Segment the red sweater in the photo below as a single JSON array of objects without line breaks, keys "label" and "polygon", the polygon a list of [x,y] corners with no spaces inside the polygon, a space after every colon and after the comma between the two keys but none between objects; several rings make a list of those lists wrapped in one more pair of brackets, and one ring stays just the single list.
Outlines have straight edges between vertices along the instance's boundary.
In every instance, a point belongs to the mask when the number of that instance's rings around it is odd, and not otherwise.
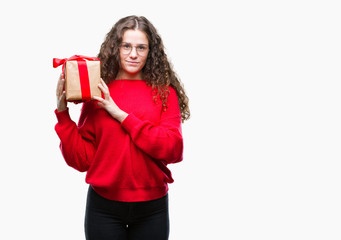
[{"label": "red sweater", "polygon": [[71,120],[68,110],[60,112],[55,111],[58,120],[55,129],[61,141],[60,148],[67,164],[81,172],[87,171],[86,182],[91,185],[97,193],[108,199],[127,202],[152,200],[164,196],[168,190],[168,184],[174,181],[166,164],[180,162],[183,157],[183,141],[181,129],[181,116],[177,96],[175,90],[169,86],[170,92],[167,103],[168,108],[163,112],[160,98],[155,104],[152,95],[152,88],[143,80],[115,80],[108,85],[112,99],[121,109],[129,114],[121,124],[113,118],[103,109],[98,106],[95,101],[90,101],[83,104],[78,126]]}]

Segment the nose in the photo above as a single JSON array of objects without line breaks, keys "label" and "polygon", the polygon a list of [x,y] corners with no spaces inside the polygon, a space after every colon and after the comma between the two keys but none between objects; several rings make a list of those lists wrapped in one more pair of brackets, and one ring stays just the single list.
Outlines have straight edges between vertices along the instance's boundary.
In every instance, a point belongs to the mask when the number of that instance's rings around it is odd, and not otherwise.
[{"label": "nose", "polygon": [[133,58],[137,58],[137,54],[136,47],[132,47],[132,49],[130,53],[130,57]]}]

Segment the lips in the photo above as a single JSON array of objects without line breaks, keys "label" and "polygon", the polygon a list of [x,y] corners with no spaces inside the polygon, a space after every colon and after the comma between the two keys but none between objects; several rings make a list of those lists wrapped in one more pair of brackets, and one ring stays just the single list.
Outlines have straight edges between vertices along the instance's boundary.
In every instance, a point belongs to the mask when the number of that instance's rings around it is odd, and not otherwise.
[{"label": "lips", "polygon": [[139,62],[129,61],[127,61],[127,63],[128,65],[135,66],[139,64]]}]

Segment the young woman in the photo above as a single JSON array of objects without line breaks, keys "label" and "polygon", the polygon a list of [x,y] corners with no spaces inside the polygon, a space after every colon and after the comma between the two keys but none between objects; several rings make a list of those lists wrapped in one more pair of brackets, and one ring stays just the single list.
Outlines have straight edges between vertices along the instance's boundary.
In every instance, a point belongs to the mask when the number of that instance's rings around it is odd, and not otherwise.
[{"label": "young woman", "polygon": [[86,182],[90,185],[88,193],[85,220],[85,234],[87,239],[154,239],[159,240],[168,239],[169,231],[168,196],[168,184],[174,181],[167,164],[180,162],[183,157],[183,141],[181,129],[181,123],[190,117],[187,97],[180,81],[174,72],[166,56],[161,38],[152,24],[145,17],[129,16],[119,20],[108,33],[97,57],[101,60],[101,75],[103,80],[99,85],[103,98],[95,97],[95,101],[84,102],[77,126],[70,118],[63,89],[65,82],[61,75],[57,87],[57,108],[55,112],[58,120],[55,129],[61,141],[60,148],[67,164],[79,171],[87,171]]}]

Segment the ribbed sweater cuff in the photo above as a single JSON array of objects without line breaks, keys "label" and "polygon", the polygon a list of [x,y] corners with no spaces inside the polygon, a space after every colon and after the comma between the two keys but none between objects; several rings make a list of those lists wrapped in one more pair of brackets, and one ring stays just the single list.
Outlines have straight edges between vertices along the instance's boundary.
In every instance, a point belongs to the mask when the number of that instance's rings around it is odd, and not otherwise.
[{"label": "ribbed sweater cuff", "polygon": [[66,110],[58,112],[56,108],[55,113],[58,121],[58,123],[62,124],[67,123],[71,121],[72,121],[69,114],[69,109],[67,108]]}]

